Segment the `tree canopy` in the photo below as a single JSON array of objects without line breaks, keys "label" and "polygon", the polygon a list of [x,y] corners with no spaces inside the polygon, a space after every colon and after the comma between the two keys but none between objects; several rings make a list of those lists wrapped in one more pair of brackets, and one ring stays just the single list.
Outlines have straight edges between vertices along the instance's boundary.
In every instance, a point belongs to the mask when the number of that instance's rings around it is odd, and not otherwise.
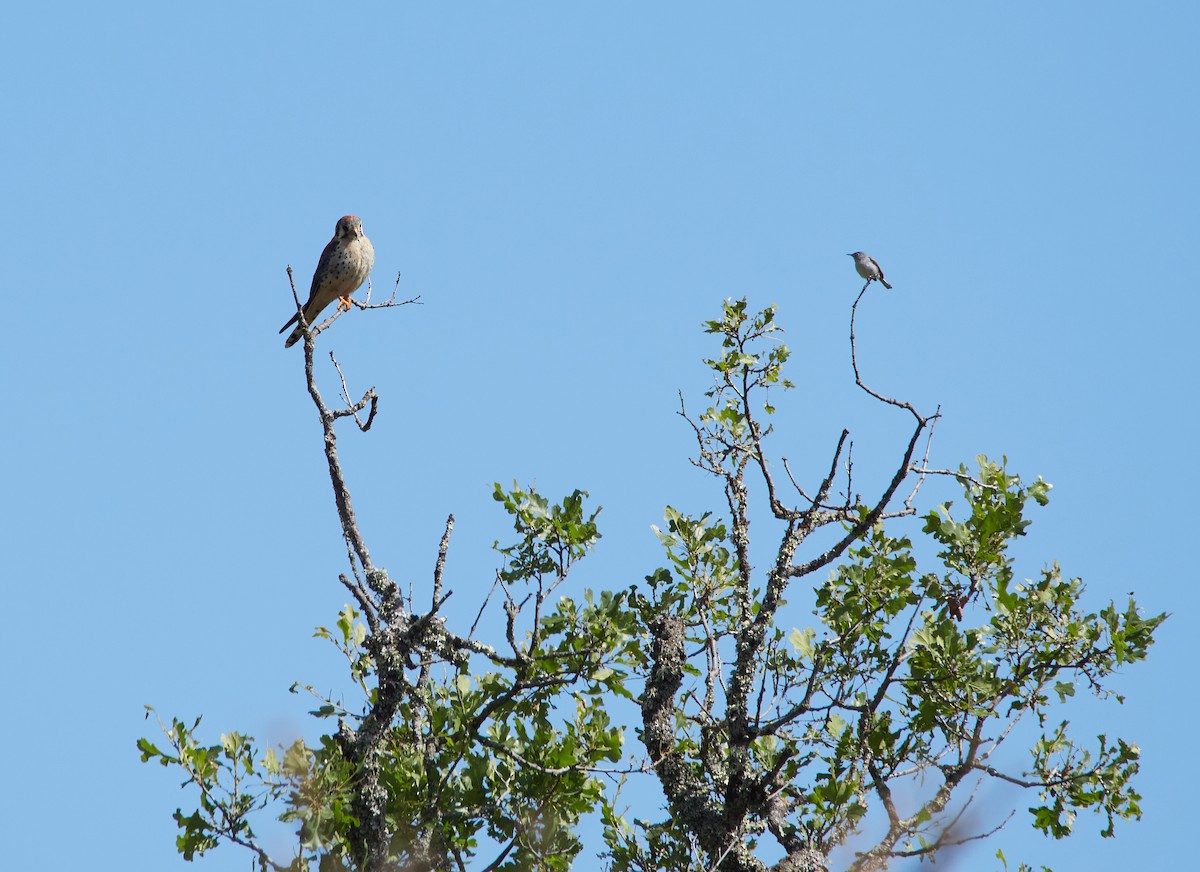
[{"label": "tree canopy", "polygon": [[[929,463],[938,414],[874,391],[860,374],[853,325],[869,281],[850,309],[850,360],[858,388],[909,422],[891,473],[875,484],[855,481],[849,432],[842,429],[822,470],[801,473],[773,451],[773,415],[793,384],[785,375],[790,356],[772,307],[753,313],[745,300],[729,301],[705,328],[720,344],[707,365],[713,380],[697,415],[681,401],[679,413],[695,435],[694,467],[720,485],[721,503],[697,517],[668,506],[660,529],[664,565],[628,569],[637,582],[615,591],[577,590],[570,573],[600,543],[599,510],[580,489],[555,502],[532,487],[495,485],[493,496],[511,521],[490,596],[477,614],[447,614],[443,571],[455,521],[448,517],[429,585],[407,596],[373,559],[358,525],[338,453],[337,424],[350,417],[365,433],[375,419],[376,393],[337,409],[328,407],[314,379],[314,331],[304,325],[305,383],[321,419],[324,449],[351,566],[339,579],[353,600],[321,634],[344,655],[349,673],[344,695],[327,696],[299,682],[292,690],[316,695],[324,733],[317,742],[265,749],[239,731],[204,740],[199,718],[162,721],[165,744],[139,739],[142,759],[183,771],[195,808],[176,812],[179,852],[189,861],[225,841],[249,849],[262,870],[568,869],[584,847],[581,820],[598,814],[604,844],[591,846],[612,870],[826,870],[835,851],[852,844],[850,869],[866,872],[994,833],[1008,821],[965,817],[979,786],[995,779],[1030,792],[1030,824],[1053,839],[1071,835],[1079,811],[1098,812],[1108,837],[1119,819],[1139,817],[1138,746],[1120,737],[1076,735],[1063,715],[1078,690],[1118,703],[1109,678],[1123,665],[1144,659],[1164,614],[1143,618],[1134,600],[1088,612],[1082,583],[1050,560],[1029,579],[1018,576],[1010,548],[1031,527],[1030,509],[1047,504],[1051,487],[986,457],[946,470]],[[295,856],[271,857],[254,829],[273,817],[295,826]],[[921,487],[933,478],[957,481],[962,498],[923,506]],[[492,640],[480,638],[480,614],[497,609],[504,631]],[[1023,766],[998,750],[1017,744],[1029,755]],[[812,605],[803,625],[788,599]],[[647,807],[646,795],[662,795],[662,808]]]}]

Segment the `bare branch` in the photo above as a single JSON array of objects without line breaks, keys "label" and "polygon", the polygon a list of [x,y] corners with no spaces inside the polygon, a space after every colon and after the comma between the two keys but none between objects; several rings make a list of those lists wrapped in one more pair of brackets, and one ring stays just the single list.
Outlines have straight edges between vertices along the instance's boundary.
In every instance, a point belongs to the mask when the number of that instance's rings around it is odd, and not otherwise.
[{"label": "bare branch", "polygon": [[339,574],[339,580],[351,593],[355,597],[372,633],[378,633],[379,629],[378,615],[373,601],[360,580],[351,581],[345,574]]},{"label": "bare branch", "polygon": [[911,470],[923,476],[934,475],[951,477],[962,483],[968,483],[975,487],[995,492],[999,490],[996,486],[982,482],[960,470],[939,469],[929,468],[924,463],[921,467],[913,466]]},{"label": "bare branch", "polygon": [[433,606],[432,611],[436,612],[441,602],[442,578],[451,534],[454,524],[454,515],[450,514],[447,519],[443,536],[439,545],[437,560],[434,571],[432,597]]},{"label": "bare branch", "polygon": [[389,299],[383,303],[371,304],[370,299],[372,290],[371,281],[368,277],[368,289],[365,300],[361,302],[350,297],[350,302],[361,310],[395,307],[414,304],[422,305],[420,295],[409,299],[396,302],[396,298],[401,277],[398,271],[392,294]]},{"label": "bare branch", "polygon": [[924,456],[920,468],[913,466],[909,470],[918,473],[918,478],[911,491],[904,501],[905,509],[911,512],[915,512],[913,501],[925,480],[929,456],[936,423],[940,415],[940,403],[931,420],[927,436]]},{"label": "bare branch", "polygon": [[874,398],[884,403],[908,410],[920,424],[924,425],[925,420],[910,403],[885,396],[868,387],[862,380],[857,362],[855,335],[855,321],[858,305],[869,285],[869,281],[860,292],[852,306],[850,324],[850,334],[851,360],[856,382],[859,387]]},{"label": "bare branch", "polygon": [[[378,397],[373,387],[367,391],[357,403],[352,404],[349,395],[344,375],[334,353],[330,351],[329,356],[340,378],[343,397],[347,405],[346,409],[333,411],[332,414],[335,419],[344,417],[353,416],[360,431],[365,432],[369,430],[374,420],[377,411]],[[358,418],[358,413],[370,402],[370,412],[365,423]]]}]

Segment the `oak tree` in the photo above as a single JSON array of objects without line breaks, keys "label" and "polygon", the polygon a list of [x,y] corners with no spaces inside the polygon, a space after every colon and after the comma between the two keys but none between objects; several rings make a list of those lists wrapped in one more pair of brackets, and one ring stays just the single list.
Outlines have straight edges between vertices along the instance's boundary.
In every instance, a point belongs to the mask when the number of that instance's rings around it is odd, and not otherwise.
[{"label": "oak tree", "polygon": [[[352,419],[364,433],[374,421],[379,396],[371,389],[357,402],[329,407],[314,378],[314,329],[303,323],[305,383],[322,425],[321,436],[349,566],[339,580],[352,599],[329,628],[317,629],[347,660],[346,696],[330,697],[299,683],[292,688],[319,698],[313,715],[326,726],[319,740],[266,749],[239,731],[204,740],[200,719],[161,722],[165,741],[138,740],[142,758],[181,771],[196,806],[176,813],[179,852],[189,861],[223,842],[240,845],[263,870],[567,870],[583,848],[582,820],[595,812],[603,822],[602,856],[612,870],[723,870],[727,872],[827,870],[840,847],[853,870],[881,870],[897,857],[931,857],[946,847],[996,832],[1006,817],[969,830],[964,815],[981,784],[994,779],[1032,792],[1031,825],[1054,839],[1071,834],[1078,811],[1098,811],[1107,837],[1119,818],[1139,818],[1136,745],[1122,738],[1077,735],[1063,714],[1078,689],[1119,703],[1108,680],[1120,666],[1143,659],[1164,616],[1142,617],[1134,601],[1087,611],[1083,584],[1050,561],[1028,579],[1018,576],[1009,546],[1028,532],[1030,508],[1048,503],[1050,486],[1040,478],[1028,482],[985,456],[951,471],[930,466],[931,438],[938,415],[869,388],[859,371],[854,324],[869,281],[850,309],[850,361],[858,388],[910,422],[889,476],[872,485],[854,481],[849,431],[838,433],[824,469],[803,474],[772,453],[774,404],[793,386],[784,373],[790,357],[772,308],[751,313],[745,300],[728,302],[706,328],[720,343],[707,365],[714,380],[698,415],[679,408],[695,439],[694,466],[720,486],[721,504],[698,517],[667,507],[660,535],[666,561],[620,590],[595,593],[574,587],[570,572],[599,543],[598,510],[579,489],[554,502],[533,488],[496,486],[492,495],[512,524],[485,608],[497,609],[503,629],[493,640],[478,638],[479,615],[450,612],[443,571],[455,520],[448,517],[427,587],[407,595],[374,559],[358,524],[338,453],[338,425]],[[272,817],[295,827],[294,855],[270,857],[254,828]],[[922,507],[922,486],[932,479],[957,481],[962,498]],[[997,749],[1020,741],[1029,761],[1015,768]],[[666,804],[656,810],[643,799],[655,784]],[[809,605],[803,625],[789,599]]]}]

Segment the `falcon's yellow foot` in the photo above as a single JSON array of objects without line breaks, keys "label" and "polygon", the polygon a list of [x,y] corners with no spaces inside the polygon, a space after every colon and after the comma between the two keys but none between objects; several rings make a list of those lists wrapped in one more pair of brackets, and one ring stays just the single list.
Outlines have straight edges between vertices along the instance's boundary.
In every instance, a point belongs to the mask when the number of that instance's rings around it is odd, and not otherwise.
[{"label": "falcon's yellow foot", "polygon": [[338,298],[337,311],[344,312],[351,310],[352,305],[350,297],[347,295]]}]

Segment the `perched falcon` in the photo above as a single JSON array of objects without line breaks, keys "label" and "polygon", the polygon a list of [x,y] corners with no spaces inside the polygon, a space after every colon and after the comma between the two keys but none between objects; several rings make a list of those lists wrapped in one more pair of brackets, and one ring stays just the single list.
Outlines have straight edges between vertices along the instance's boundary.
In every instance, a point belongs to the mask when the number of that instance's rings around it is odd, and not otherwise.
[{"label": "perched falcon", "polygon": [[[339,308],[350,309],[350,295],[366,281],[374,262],[373,246],[363,231],[361,220],[355,216],[344,216],[337,222],[334,235],[323,251],[313,277],[310,294],[303,310],[305,320],[311,330],[319,314],[334,300],[340,298]],[[303,332],[298,324],[285,342],[285,347],[290,347],[300,340]],[[281,329],[280,334],[298,321],[298,315],[294,314]]]},{"label": "perched falcon", "polygon": [[860,276],[869,282],[876,279],[887,289],[893,288],[885,279],[882,269],[876,261],[866,253],[860,251],[847,255],[854,258],[856,270]]}]

